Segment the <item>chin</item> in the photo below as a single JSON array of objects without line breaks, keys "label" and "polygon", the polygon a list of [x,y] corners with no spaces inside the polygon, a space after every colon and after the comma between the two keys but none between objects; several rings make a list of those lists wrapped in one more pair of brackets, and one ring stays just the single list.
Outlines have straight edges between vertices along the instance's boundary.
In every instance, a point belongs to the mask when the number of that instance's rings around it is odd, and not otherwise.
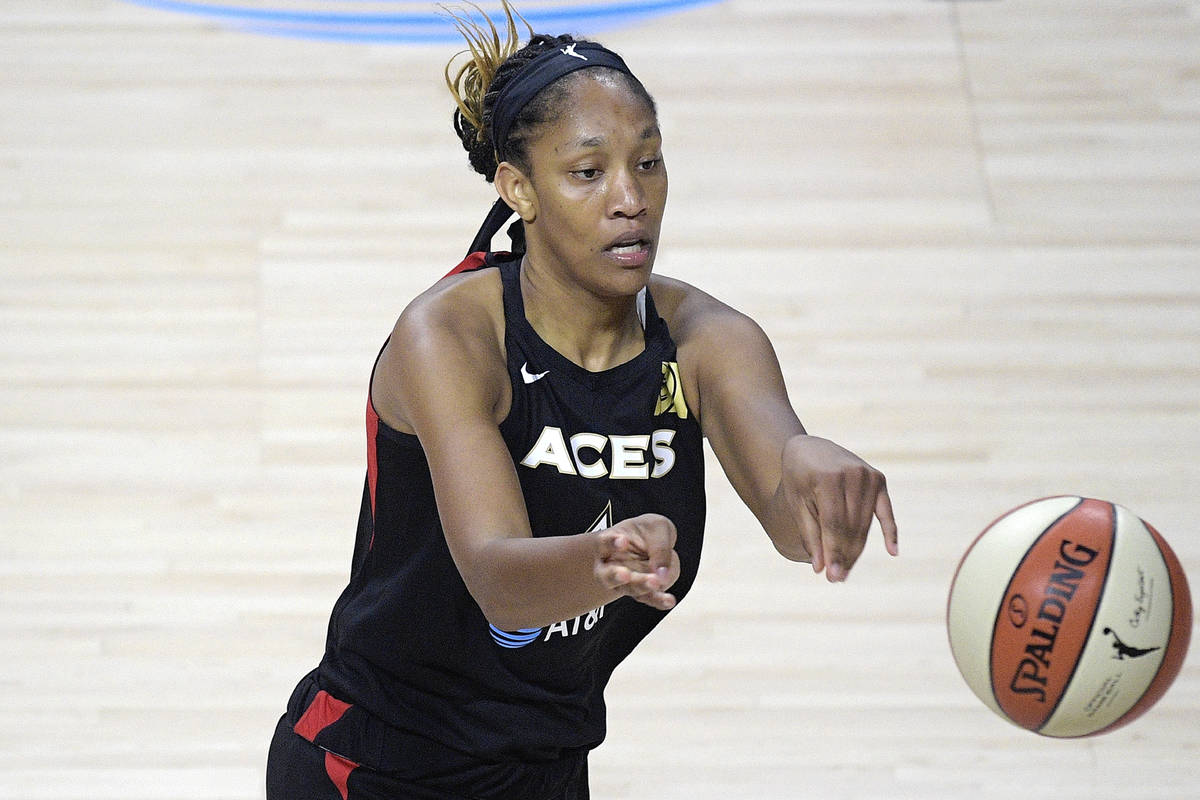
[{"label": "chin", "polygon": [[636,295],[647,286],[652,272],[652,261],[644,265],[636,268],[624,268],[620,271],[615,273],[605,271],[605,279],[601,288],[604,294],[615,297],[631,297]]}]

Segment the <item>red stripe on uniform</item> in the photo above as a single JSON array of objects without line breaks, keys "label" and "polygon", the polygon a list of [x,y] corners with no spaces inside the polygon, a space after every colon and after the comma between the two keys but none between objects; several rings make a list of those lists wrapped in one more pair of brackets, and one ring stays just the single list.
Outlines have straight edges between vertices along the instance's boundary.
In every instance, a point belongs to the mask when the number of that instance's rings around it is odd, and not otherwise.
[{"label": "red stripe on uniform", "polygon": [[352,705],[335,698],[321,689],[294,727],[294,732],[310,742],[314,742],[318,734],[326,728],[339,720]]},{"label": "red stripe on uniform", "polygon": [[366,416],[368,470],[367,474],[372,517],[372,538],[368,550],[373,546],[374,534],[374,523],[376,508],[376,492],[378,471],[376,438],[378,434],[379,418],[368,393]]},{"label": "red stripe on uniform", "polygon": [[445,277],[475,270],[484,266],[486,258],[486,253],[482,252],[476,252],[470,254],[458,265],[444,276]]},{"label": "red stripe on uniform", "polygon": [[325,765],[328,776],[338,790],[343,800],[348,800],[348,779],[351,773],[360,765],[328,751],[325,754]]},{"label": "red stripe on uniform", "polygon": [[[366,413],[367,451],[368,462],[367,467],[367,474],[373,527],[377,504],[376,503],[378,470],[377,451],[377,439],[380,420],[368,391]],[[482,252],[476,252],[468,255],[464,260],[448,273],[445,277],[479,269],[485,266],[487,253]],[[372,530],[372,536],[368,546],[368,550],[373,549],[374,537],[374,530]]]},{"label": "red stripe on uniform", "polygon": [[[310,742],[315,742],[316,737],[325,729],[339,720],[353,705],[337,699],[321,689],[294,727],[294,732]],[[348,800],[348,789],[347,784],[349,775],[360,765],[345,758],[326,751],[325,756],[325,765],[327,774],[338,790],[343,800]]]}]

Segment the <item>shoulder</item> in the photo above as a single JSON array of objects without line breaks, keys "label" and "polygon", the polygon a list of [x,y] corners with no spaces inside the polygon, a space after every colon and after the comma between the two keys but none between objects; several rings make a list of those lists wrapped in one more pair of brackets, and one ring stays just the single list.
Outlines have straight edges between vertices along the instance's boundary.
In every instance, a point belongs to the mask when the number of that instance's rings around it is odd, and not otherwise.
[{"label": "shoulder", "polygon": [[766,335],[754,320],[705,292],[682,281],[663,276],[652,276],[650,289],[656,308],[667,324],[677,348],[677,356],[686,400],[701,421],[706,421],[705,411],[716,409],[715,399],[728,393],[731,382],[744,371],[745,365],[766,362],[775,363],[774,352]]},{"label": "shoulder", "polygon": [[413,404],[432,396],[453,394],[457,401],[479,404],[490,409],[500,404],[507,380],[503,343],[504,323],[501,279],[497,269],[485,269],[443,278],[412,301],[400,315],[379,360],[372,385],[372,402],[381,419],[398,430],[412,432]]},{"label": "shoulder", "polygon": [[504,320],[501,282],[499,270],[490,268],[445,277],[412,300],[400,315],[393,331],[393,339],[404,345],[417,345],[430,341],[436,343],[447,338],[461,342],[465,346],[502,341]]},{"label": "shoulder", "polygon": [[677,345],[681,350],[691,348],[696,345],[725,340],[730,336],[749,335],[756,337],[762,335],[761,329],[751,318],[700,289],[685,282],[665,276],[653,275],[650,282],[650,291],[659,314],[666,320]]}]

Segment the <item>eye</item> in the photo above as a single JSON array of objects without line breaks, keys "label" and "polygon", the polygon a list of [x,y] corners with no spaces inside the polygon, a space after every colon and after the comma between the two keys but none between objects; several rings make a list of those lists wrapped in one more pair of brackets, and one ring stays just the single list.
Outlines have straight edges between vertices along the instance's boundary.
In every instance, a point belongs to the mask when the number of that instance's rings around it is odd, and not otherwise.
[{"label": "eye", "polygon": [[647,172],[654,171],[662,162],[662,157],[657,157],[650,159],[645,159],[639,162],[638,166],[642,171]]},{"label": "eye", "polygon": [[583,180],[588,181],[594,180],[600,173],[600,170],[595,168],[584,168],[586,169],[573,170],[570,174]]}]

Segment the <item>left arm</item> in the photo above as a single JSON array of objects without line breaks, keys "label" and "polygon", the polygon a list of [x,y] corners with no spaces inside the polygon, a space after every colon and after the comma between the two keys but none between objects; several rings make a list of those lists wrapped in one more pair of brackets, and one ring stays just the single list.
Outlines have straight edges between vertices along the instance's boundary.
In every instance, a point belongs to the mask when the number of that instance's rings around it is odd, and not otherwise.
[{"label": "left arm", "polygon": [[791,405],[776,354],[763,330],[751,319],[694,288],[675,281],[659,278],[654,297],[667,318],[677,341],[683,381],[702,428],[733,487],[761,523],[777,550],[792,561],[811,561],[815,572],[824,571],[829,581],[843,581],[862,551],[874,517],[879,519],[888,553],[898,554],[896,526],[883,474],[849,451],[825,439],[808,435]]}]

